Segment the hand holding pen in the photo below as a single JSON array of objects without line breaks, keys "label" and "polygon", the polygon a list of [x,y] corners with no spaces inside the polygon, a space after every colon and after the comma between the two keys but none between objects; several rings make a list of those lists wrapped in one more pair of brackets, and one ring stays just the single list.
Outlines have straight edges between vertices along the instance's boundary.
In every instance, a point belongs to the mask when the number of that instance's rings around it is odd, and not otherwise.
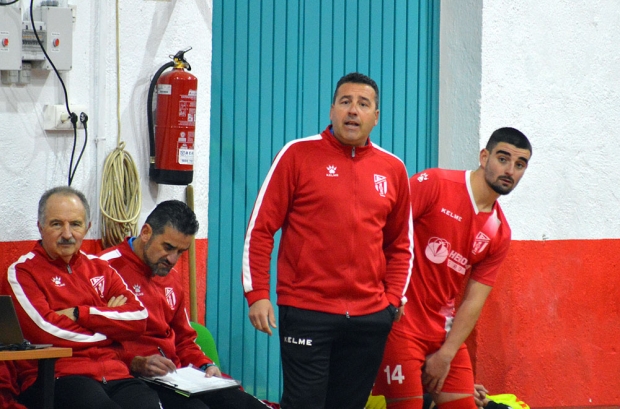
[{"label": "hand holding pen", "polygon": [[166,355],[159,348],[160,354],[156,354],[145,357],[143,356],[135,356],[132,361],[130,366],[131,372],[138,375],[150,377],[155,376],[162,376],[172,372],[176,372],[176,367],[172,361],[164,356]]},{"label": "hand holding pen", "polygon": [[162,348],[158,346],[159,347],[157,347],[161,355],[167,362],[165,362],[168,369],[168,373],[173,372],[177,373],[176,372],[176,367],[172,361],[168,359],[164,352]]}]

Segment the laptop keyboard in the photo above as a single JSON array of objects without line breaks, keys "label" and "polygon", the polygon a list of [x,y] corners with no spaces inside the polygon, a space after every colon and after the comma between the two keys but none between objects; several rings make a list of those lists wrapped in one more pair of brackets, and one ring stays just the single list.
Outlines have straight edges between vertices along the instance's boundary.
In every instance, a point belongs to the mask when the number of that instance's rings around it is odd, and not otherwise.
[{"label": "laptop keyboard", "polygon": [[0,344],[0,351],[14,351],[29,350],[37,348],[29,342],[25,341],[19,344]]}]

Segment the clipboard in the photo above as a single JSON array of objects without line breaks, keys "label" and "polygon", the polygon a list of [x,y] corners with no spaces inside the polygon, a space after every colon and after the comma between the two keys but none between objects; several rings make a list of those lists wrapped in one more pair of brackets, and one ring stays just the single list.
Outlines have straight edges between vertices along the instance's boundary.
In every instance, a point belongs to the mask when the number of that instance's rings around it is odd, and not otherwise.
[{"label": "clipboard", "polygon": [[206,377],[204,372],[192,366],[180,368],[175,372],[169,373],[163,376],[147,377],[139,377],[143,380],[167,388],[171,389],[184,396],[189,397],[195,395],[228,388],[239,387],[240,383],[238,380],[215,377]]}]

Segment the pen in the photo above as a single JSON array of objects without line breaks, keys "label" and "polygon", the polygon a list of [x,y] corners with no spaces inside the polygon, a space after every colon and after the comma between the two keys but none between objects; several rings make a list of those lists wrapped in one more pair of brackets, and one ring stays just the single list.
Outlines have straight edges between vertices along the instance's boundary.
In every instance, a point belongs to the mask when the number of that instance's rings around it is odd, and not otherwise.
[{"label": "pen", "polygon": [[[162,348],[158,346],[157,348],[159,351],[162,357],[166,358],[167,359],[168,359],[164,352]],[[174,371],[176,374],[176,369]]]}]

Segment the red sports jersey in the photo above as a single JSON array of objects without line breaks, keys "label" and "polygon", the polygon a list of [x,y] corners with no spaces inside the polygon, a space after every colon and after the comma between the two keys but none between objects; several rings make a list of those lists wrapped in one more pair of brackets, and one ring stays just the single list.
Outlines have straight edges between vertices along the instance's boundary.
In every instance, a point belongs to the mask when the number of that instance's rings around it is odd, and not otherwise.
[{"label": "red sports jersey", "polygon": [[414,230],[414,267],[411,282],[406,295],[409,301],[405,308],[405,315],[392,329],[427,340],[437,341],[445,339],[455,315],[455,298],[462,289],[464,280],[470,269],[472,279],[489,286],[494,284],[498,270],[507,253],[510,244],[511,230],[497,201],[490,212],[480,212],[473,198],[470,181],[470,171],[458,171],[438,169],[428,169],[413,176],[410,181]]}]

